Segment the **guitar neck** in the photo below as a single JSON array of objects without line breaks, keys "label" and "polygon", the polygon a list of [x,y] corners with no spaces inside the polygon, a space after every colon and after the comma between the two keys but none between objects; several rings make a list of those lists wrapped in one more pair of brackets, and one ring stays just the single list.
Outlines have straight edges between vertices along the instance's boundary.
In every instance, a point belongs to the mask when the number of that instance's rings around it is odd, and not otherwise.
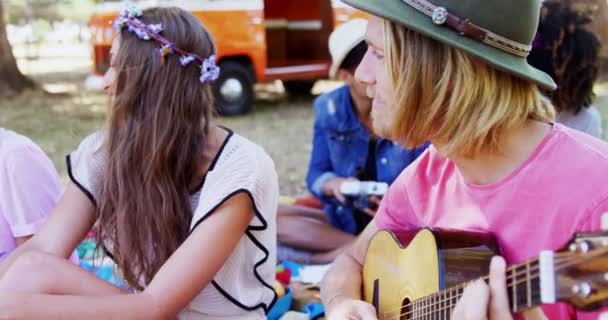
[{"label": "guitar neck", "polygon": [[[547,298],[543,299],[541,284],[541,264],[538,258],[525,263],[507,268],[507,287],[511,312],[516,313],[543,304],[544,299],[547,304]],[[463,294],[466,284],[462,284],[442,291],[427,297],[412,302],[409,306],[410,310],[406,312],[413,316],[407,319],[451,319],[451,313]]]}]

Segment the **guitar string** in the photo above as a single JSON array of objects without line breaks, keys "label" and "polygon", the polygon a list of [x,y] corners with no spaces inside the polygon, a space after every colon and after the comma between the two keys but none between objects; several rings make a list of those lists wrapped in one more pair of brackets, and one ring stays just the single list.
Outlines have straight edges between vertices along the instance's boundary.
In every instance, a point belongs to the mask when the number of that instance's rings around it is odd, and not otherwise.
[{"label": "guitar string", "polygon": [[[418,300],[418,301],[435,297],[451,292],[460,290],[465,288],[470,282],[466,282],[459,284],[452,287],[443,291],[424,297]],[[509,284],[509,280],[512,280],[518,276],[525,274],[527,274],[527,270],[526,272],[518,273],[514,275],[512,273],[508,273],[507,278],[507,284]],[[401,312],[402,308],[398,308],[390,311],[385,311],[384,315],[397,312]],[[529,270],[532,271],[536,271],[540,269],[539,265],[534,267]],[[480,279],[487,279],[487,276]],[[511,269],[518,267],[515,265]],[[562,262],[564,261],[559,261]]]},{"label": "guitar string", "polygon": [[[420,300],[425,300],[428,302],[429,298],[437,297],[441,297],[442,293],[445,293],[456,290],[456,296],[461,298],[462,294],[458,290],[463,289],[469,283],[465,283],[458,285],[451,289],[446,290],[429,296]],[[438,301],[425,306],[423,309],[427,309],[432,308],[441,303],[448,301],[444,299],[445,300]],[[524,281],[511,282],[511,285],[517,285],[526,282],[528,280],[522,280]],[[565,263],[562,261],[560,266],[556,266],[556,270],[557,269],[565,267],[569,263]],[[391,313],[395,313],[397,311],[402,312],[403,307],[390,312],[383,313],[386,315]],[[537,279],[540,275],[539,273],[535,273],[537,274],[531,275],[531,279]],[[515,275],[515,279],[513,276],[509,276],[507,281],[516,279],[517,275]],[[407,315],[413,312],[408,312],[402,315]],[[413,305],[411,304],[404,306],[407,307]],[[487,280],[487,276],[482,279]],[[520,275],[524,273],[520,273]],[[452,299],[454,298],[452,295]]]},{"label": "guitar string", "polygon": [[[397,315],[397,317],[393,316],[390,316],[386,319],[398,319],[402,316],[407,316],[416,313],[424,312],[420,316],[432,315],[441,310],[450,309],[456,305],[453,300],[458,298],[458,300],[462,297],[463,293],[457,292],[448,298],[440,301],[433,301],[433,302],[423,306],[422,308],[417,308],[413,310]],[[413,304],[409,304],[399,309],[401,313],[403,308],[408,308],[408,306],[417,307]],[[393,312],[387,312],[383,314],[385,319],[389,313],[395,313]],[[530,294],[534,295],[540,292],[534,291]],[[423,301],[417,301],[413,303],[419,303]],[[439,308],[435,308],[438,306],[439,304]],[[448,303],[446,304],[442,303]]]},{"label": "guitar string", "polygon": [[[554,255],[557,259],[556,264],[556,268],[558,267],[557,263],[563,262],[567,259],[571,258],[575,256],[575,254],[568,252],[561,253],[557,253]],[[507,271],[510,272],[511,269],[516,269],[524,266],[529,262],[524,262],[522,263],[516,264],[509,267]],[[466,283],[459,284],[447,290],[456,289],[465,287],[470,282],[464,282]],[[507,273],[507,281],[512,279],[513,275],[512,273]],[[441,294],[441,291],[433,294],[424,298],[429,298]],[[539,270],[539,265],[535,265],[530,271],[534,271]],[[479,279],[489,280],[489,276],[486,276]],[[522,275],[523,273],[527,273],[527,271],[514,275],[516,276]],[[538,258],[537,260],[530,262],[538,262]],[[392,312],[399,310],[401,309],[396,309]]]},{"label": "guitar string", "polygon": [[[448,292],[462,289],[467,286],[471,282],[464,282],[448,289],[440,292],[435,293],[426,297],[425,297],[418,300],[433,298]],[[564,259],[577,258],[571,253],[568,252],[560,254],[562,259],[556,262],[556,269],[560,267],[559,263],[564,263]],[[527,274],[527,270],[519,273],[514,274],[512,273],[508,273],[506,279],[508,283],[509,280],[513,280],[513,277],[517,278],[519,276]],[[526,265],[526,263],[522,263],[511,266],[507,272],[511,272],[510,270],[519,268]],[[385,314],[398,312],[401,312],[402,307],[398,309],[395,309],[391,311],[387,311]],[[529,271],[534,271],[539,270],[539,266],[538,265]],[[479,279],[489,280],[489,276],[486,276]],[[523,283],[519,282],[514,285]],[[511,282],[507,284],[512,284]]]},{"label": "guitar string", "polygon": [[[608,248],[600,249],[595,252],[584,257],[574,257],[574,254],[567,252],[558,255],[565,256],[571,256],[569,257],[561,257],[567,259],[567,261],[576,261],[572,262],[559,261],[560,265],[556,265],[555,270],[559,270],[569,266],[589,260],[608,252]],[[439,296],[443,295],[448,292],[459,290],[465,287],[469,283],[463,283],[447,290],[439,292],[424,298],[417,300],[419,301],[423,299],[427,300],[430,298]],[[519,273],[514,275],[507,275],[507,281],[515,279],[517,282],[513,285],[524,283],[528,280],[518,281],[516,277],[525,273]],[[405,307],[412,306],[412,302],[404,307],[383,313],[385,315],[396,312],[397,311],[402,312],[401,310]],[[449,300],[442,300],[424,307],[427,308],[432,307],[440,303],[442,303]],[[522,266],[525,266],[526,263],[523,263],[512,266],[510,269],[515,269]],[[397,319],[404,315],[408,315],[413,312],[407,312],[400,315]],[[532,276],[533,279],[537,278],[541,275],[539,273]],[[489,275],[479,279],[489,280]],[[459,294],[460,296],[463,294],[457,293],[457,297]],[[525,274],[527,274],[526,270]]]},{"label": "guitar string", "polygon": [[[425,317],[431,315],[435,315],[439,312],[444,311],[449,311],[451,312],[457,303],[452,303],[443,305],[436,309],[430,310],[425,310],[430,307],[425,306],[424,308],[420,308],[410,312],[404,313],[396,317],[390,317],[385,319],[389,320],[396,319],[400,319],[400,317],[414,314],[418,313],[415,311],[422,311],[426,313],[416,315],[411,319],[418,319],[421,317]],[[460,294],[451,298],[451,299],[455,299],[455,298],[459,299],[463,294]],[[536,295],[540,294],[540,291],[533,291],[531,294]],[[448,299],[444,301],[449,301]]]},{"label": "guitar string", "polygon": [[[556,271],[567,267],[572,265],[579,264],[583,262],[594,258],[608,252],[608,247],[603,249],[599,249],[594,252],[583,257],[574,257],[572,260],[575,262],[567,262],[555,267]],[[399,319],[403,316],[411,314],[413,312],[407,312],[402,314],[401,314],[396,318],[388,318],[391,319]],[[411,303],[403,307],[413,306]],[[537,274],[533,277],[539,277],[541,274]],[[438,303],[434,303],[429,306],[435,306]],[[453,304],[449,307],[455,306],[457,304]],[[482,279],[487,280],[487,276]],[[518,284],[526,281],[522,281],[517,283]],[[525,264],[519,264],[524,266]],[[439,294],[439,293],[436,294],[431,296]],[[402,310],[403,308],[398,309]]]}]

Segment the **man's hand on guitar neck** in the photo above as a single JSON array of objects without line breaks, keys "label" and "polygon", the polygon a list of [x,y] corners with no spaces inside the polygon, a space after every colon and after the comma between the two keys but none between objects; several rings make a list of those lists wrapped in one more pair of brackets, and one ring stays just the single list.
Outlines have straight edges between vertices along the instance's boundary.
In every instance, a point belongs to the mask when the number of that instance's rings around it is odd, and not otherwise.
[{"label": "man's hand on guitar neck", "polygon": [[[504,259],[500,257],[494,257],[490,267],[490,281],[489,286],[485,281],[481,280],[475,281],[466,288],[461,299],[455,307],[452,317],[454,319],[481,320],[512,320],[507,294],[506,281],[506,265]],[[547,319],[540,308],[536,308],[522,314],[526,320],[545,320]]]}]

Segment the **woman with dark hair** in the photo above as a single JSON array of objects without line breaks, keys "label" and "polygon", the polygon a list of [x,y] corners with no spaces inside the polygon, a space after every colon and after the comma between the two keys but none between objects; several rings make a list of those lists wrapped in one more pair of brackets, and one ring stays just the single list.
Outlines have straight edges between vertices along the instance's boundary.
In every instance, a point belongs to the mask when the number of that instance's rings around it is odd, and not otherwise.
[{"label": "woman with dark hair", "polygon": [[[274,277],[278,184],[273,162],[260,147],[214,122],[212,84],[220,72],[214,61],[215,48],[209,33],[192,14],[177,8],[152,8],[144,11],[131,7],[124,10],[114,24],[120,32],[111,49],[111,67],[105,77],[105,87],[112,97],[108,128],[86,138],[66,160],[71,181],[49,220],[37,235],[10,255],[0,267],[0,318],[89,319],[263,319],[276,298],[273,288]],[[113,257],[130,288],[129,292],[119,289],[68,263],[65,259],[93,225],[97,230],[97,244]]]},{"label": "woman with dark hair", "polygon": [[602,138],[602,120],[599,111],[592,105],[594,98],[593,87],[599,72],[599,56],[600,44],[598,38],[586,28],[592,22],[591,17],[588,13],[575,10],[571,1],[550,0],[543,2],[537,36],[533,44],[533,49],[527,61],[533,66],[549,74],[559,86],[555,91],[547,93],[558,112],[557,121],[572,128],[582,131],[598,138]]}]

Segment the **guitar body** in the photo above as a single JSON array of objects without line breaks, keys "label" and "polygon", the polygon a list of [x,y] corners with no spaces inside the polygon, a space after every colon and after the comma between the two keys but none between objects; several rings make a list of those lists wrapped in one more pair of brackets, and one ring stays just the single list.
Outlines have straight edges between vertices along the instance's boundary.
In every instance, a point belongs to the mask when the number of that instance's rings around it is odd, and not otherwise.
[{"label": "guitar body", "polygon": [[376,234],[370,243],[363,267],[363,292],[364,300],[376,306],[379,319],[410,319],[411,316],[398,316],[409,311],[402,307],[411,302],[427,296],[462,282],[478,278],[488,273],[489,263],[492,256],[498,253],[497,247],[492,237],[484,233],[469,233],[423,229],[417,232],[395,234],[388,231],[381,231]]}]

